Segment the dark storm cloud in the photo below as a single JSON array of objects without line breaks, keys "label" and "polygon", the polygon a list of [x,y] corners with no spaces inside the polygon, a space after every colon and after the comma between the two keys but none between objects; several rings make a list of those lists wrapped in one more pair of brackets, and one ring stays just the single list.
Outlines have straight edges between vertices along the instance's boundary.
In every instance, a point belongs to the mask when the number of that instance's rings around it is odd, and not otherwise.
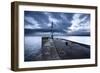
[{"label": "dark storm cloud", "polygon": [[53,23],[53,27],[55,27],[52,29],[58,29],[55,31],[62,31],[68,34],[72,34],[76,33],[75,34],[80,32],[84,32],[82,31],[85,30],[85,32],[90,32],[90,16],[89,14],[77,13],[69,13],[55,12],[46,12],[32,11],[25,11],[24,14],[24,19],[25,29],[45,29],[43,30],[47,29],[45,30],[50,30],[51,26],[51,23]]},{"label": "dark storm cloud", "polygon": [[37,27],[42,28],[49,28],[50,27],[52,22],[53,22],[55,28],[58,28],[61,29],[59,28],[63,29],[67,29],[67,27],[71,26],[70,20],[71,20],[73,14],[69,15],[71,14],[60,13],[52,12],[41,12],[33,11],[35,12],[31,11],[25,11],[25,25],[26,27],[28,22],[28,25],[32,25],[33,28],[39,28]]}]

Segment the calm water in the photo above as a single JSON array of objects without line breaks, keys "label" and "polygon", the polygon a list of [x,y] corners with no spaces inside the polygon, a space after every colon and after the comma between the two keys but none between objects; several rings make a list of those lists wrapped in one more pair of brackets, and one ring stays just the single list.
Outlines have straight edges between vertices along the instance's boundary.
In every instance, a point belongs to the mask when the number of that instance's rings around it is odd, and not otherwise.
[{"label": "calm water", "polygon": [[[25,47],[28,47],[25,49],[29,48],[36,49],[40,49],[42,44],[42,38],[38,36],[39,37],[29,36],[25,36]],[[70,36],[66,37],[62,36],[56,36],[53,38],[62,38],[68,40],[70,40],[76,42],[85,44],[90,45],[90,37],[88,36]]]},{"label": "calm water", "polygon": [[41,37],[35,37],[29,36],[25,36],[24,45],[24,59],[25,61],[29,61],[34,60],[31,58],[34,58],[36,54],[40,52],[41,48],[41,43],[42,45],[41,40],[42,42]]}]

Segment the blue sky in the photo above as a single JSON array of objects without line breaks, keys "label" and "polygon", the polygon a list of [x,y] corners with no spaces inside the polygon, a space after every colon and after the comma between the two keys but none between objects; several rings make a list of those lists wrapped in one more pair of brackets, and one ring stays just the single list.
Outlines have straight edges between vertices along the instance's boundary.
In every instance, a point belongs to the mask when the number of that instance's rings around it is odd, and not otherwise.
[{"label": "blue sky", "polygon": [[32,11],[24,11],[24,23],[25,29],[34,29],[32,30],[37,29],[43,29],[45,30],[50,29],[51,25],[52,22],[55,30],[56,29],[63,31],[68,34],[81,34],[81,35],[86,33],[90,33],[90,14],[80,13],[69,13],[55,12],[46,12]]}]

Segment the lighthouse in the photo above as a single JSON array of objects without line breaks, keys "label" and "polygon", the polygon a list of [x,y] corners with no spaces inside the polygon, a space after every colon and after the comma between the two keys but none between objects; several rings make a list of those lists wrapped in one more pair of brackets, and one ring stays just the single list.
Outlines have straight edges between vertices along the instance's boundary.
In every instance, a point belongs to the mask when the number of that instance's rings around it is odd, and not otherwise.
[{"label": "lighthouse", "polygon": [[51,24],[51,39],[53,39],[53,21]]}]

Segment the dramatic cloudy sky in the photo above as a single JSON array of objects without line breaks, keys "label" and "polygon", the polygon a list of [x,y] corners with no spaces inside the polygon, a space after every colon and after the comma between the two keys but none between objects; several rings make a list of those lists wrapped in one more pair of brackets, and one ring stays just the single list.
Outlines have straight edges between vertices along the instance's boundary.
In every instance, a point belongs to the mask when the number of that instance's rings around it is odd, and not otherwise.
[{"label": "dramatic cloudy sky", "polygon": [[44,29],[46,30],[51,28],[51,24],[53,23],[53,27],[55,27],[52,29],[57,29],[64,32],[68,34],[89,34],[90,32],[90,14],[80,13],[68,13],[54,12],[46,12],[32,11],[25,11],[24,14],[24,21],[25,29],[30,29],[32,30],[37,29],[41,29],[45,30]]}]

